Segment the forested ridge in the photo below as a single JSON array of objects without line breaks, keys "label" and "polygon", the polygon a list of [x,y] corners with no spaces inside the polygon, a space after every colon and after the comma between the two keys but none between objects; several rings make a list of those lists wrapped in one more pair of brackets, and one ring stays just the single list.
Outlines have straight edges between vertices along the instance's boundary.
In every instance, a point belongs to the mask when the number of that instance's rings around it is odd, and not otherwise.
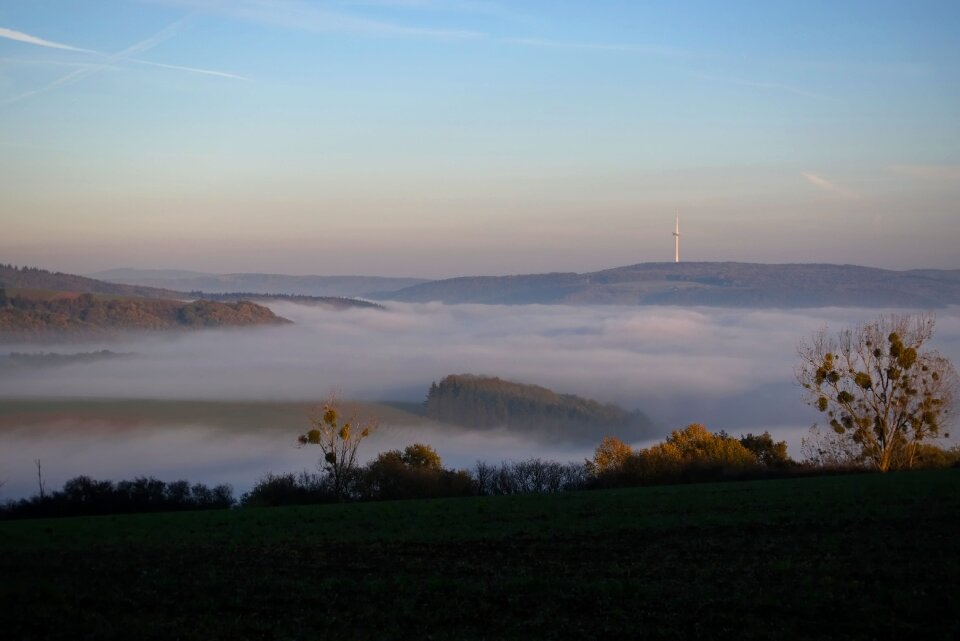
[{"label": "forested ridge", "polygon": [[181,292],[165,289],[132,285],[111,283],[77,275],[50,271],[34,267],[0,264],[0,288],[26,288],[81,293],[93,293],[146,298],[176,298],[186,296]]},{"label": "forested ridge", "polygon": [[140,329],[151,330],[186,329],[281,324],[290,322],[262,306],[246,301],[223,303],[201,300],[188,303],[173,300],[121,298],[100,298],[88,293],[45,300],[21,295],[8,296],[4,290],[0,290],[0,331],[27,333],[51,331],[90,331]]},{"label": "forested ridge", "polygon": [[423,283],[379,296],[383,299],[411,302],[425,302],[502,304],[631,305],[701,305],[727,307],[810,307],[837,306],[938,308],[960,302],[960,270],[920,270],[898,271],[851,265],[815,264],[767,264],[723,262],[643,263],[588,273],[559,273],[453,278]]},{"label": "forested ridge", "polygon": [[431,385],[425,404],[425,414],[433,419],[475,429],[510,427],[552,432],[565,438],[596,440],[598,431],[629,439],[644,437],[650,425],[648,417],[639,411],[628,411],[616,405],[606,404],[569,394],[559,394],[541,386],[517,383],[494,377],[462,374],[449,376]]},{"label": "forested ridge", "polygon": [[335,296],[319,296],[292,294],[258,293],[254,292],[210,293],[199,291],[191,291],[190,296],[200,299],[224,302],[231,302],[245,300],[263,303],[278,302],[288,302],[297,304],[322,307],[339,310],[355,308],[378,309],[384,309],[384,305],[354,298]]}]

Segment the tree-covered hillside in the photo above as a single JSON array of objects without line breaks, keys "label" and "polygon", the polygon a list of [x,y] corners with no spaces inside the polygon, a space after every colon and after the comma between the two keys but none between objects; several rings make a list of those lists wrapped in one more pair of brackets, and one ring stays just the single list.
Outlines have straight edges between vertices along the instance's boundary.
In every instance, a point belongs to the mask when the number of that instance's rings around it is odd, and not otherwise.
[{"label": "tree-covered hillside", "polygon": [[436,420],[476,429],[505,427],[550,433],[568,440],[595,442],[599,438],[606,435],[617,436],[626,440],[635,440],[649,435],[650,421],[641,411],[629,412],[615,405],[607,404],[569,394],[559,394],[543,387],[507,381],[499,378],[463,374],[446,376],[439,384],[432,383],[425,405],[426,416]]},{"label": "tree-covered hillside", "polygon": [[105,330],[163,330],[284,324],[291,322],[276,315],[265,307],[250,302],[222,303],[210,301],[198,301],[187,303],[172,300],[98,297],[88,293],[77,295],[65,295],[49,298],[4,294],[0,298],[0,332],[28,334],[56,331],[100,333]]},{"label": "tree-covered hillside", "polygon": [[316,296],[293,294],[264,294],[252,292],[208,293],[197,291],[191,291],[190,296],[205,300],[224,302],[249,301],[260,303],[288,302],[300,305],[319,307],[335,310],[340,310],[361,308],[366,309],[384,309],[383,305],[359,299],[333,296]]},{"label": "tree-covered hillside", "polygon": [[254,273],[241,273],[219,274],[173,270],[146,270],[125,268],[98,272],[90,276],[114,283],[121,283],[187,291],[199,290],[208,293],[251,292],[261,294],[287,294],[324,297],[350,297],[365,296],[372,292],[390,292],[429,281],[418,278],[367,276],[333,276]]},{"label": "tree-covered hillside", "polygon": [[52,290],[66,292],[108,294],[112,295],[149,298],[177,298],[186,297],[184,293],[172,290],[123,284],[110,283],[77,275],[50,271],[34,267],[19,267],[8,264],[0,264],[0,288],[18,288]]},{"label": "tree-covered hillside", "polygon": [[383,294],[379,298],[410,302],[478,303],[489,304],[539,304],[696,305],[731,307],[806,307],[841,306],[936,308],[960,303],[960,270],[929,270],[897,271],[850,265],[814,264],[764,264],[725,262],[683,262],[679,263],[644,263],[589,273],[560,273],[489,277],[465,277],[434,281]]}]

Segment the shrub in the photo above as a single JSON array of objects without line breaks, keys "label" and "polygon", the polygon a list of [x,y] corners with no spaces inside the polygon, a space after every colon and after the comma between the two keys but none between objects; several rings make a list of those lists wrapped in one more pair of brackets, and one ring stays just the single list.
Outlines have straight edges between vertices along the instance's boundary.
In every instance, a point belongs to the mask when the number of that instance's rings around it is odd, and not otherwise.
[{"label": "shrub", "polygon": [[313,474],[304,471],[299,474],[290,473],[277,475],[269,473],[260,479],[250,491],[242,495],[240,502],[243,507],[257,507],[310,504],[336,501],[336,496],[331,485],[325,475]]}]

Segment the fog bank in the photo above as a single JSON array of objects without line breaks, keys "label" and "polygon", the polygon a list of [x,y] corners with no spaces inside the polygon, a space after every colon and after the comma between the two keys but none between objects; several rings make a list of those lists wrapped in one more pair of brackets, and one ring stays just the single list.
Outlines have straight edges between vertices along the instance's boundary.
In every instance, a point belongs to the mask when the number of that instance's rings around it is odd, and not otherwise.
[{"label": "fog bank", "polygon": [[[390,304],[387,310],[328,310],[285,303],[270,305],[275,312],[297,322],[285,327],[130,337],[118,341],[89,344],[0,345],[0,355],[14,351],[75,352],[105,349],[136,354],[130,357],[17,372],[16,376],[0,373],[0,397],[94,397],[103,398],[321,400],[334,388],[346,399],[422,401],[431,382],[453,372],[494,375],[645,411],[663,434],[694,421],[735,434],[767,430],[789,442],[791,455],[800,457],[799,440],[819,415],[805,404],[793,377],[797,343],[825,324],[833,330],[876,318],[879,311],[855,309],[767,310],[658,307],[601,307]],[[131,461],[147,462],[146,453],[166,452],[166,471],[183,470],[191,479],[210,483],[235,479],[219,469],[246,470],[244,478],[312,466],[317,461],[274,434],[230,438],[228,448],[212,427],[172,425],[164,436],[152,430],[141,455],[113,452]],[[432,443],[450,465],[469,466],[479,457],[490,461],[536,455],[564,460],[580,458],[590,450],[524,439],[515,434],[418,431],[410,426],[372,443],[366,454],[420,440]],[[29,447],[23,433],[3,434],[3,467],[29,465],[34,458],[87,450],[62,433],[39,450]],[[935,347],[955,362],[960,362],[960,307],[939,312]],[[93,458],[75,473],[100,474],[96,464],[122,440],[115,435],[95,445],[101,455]],[[137,463],[128,470],[116,468],[113,475],[149,474],[153,468]],[[190,465],[190,453],[198,453],[196,465]]]},{"label": "fog bank", "polygon": [[[135,353],[135,357],[37,370],[0,378],[0,396],[70,396],[119,398],[311,400],[322,398],[333,388],[349,399],[423,401],[429,384],[449,373],[489,374],[642,409],[667,427],[699,420],[711,425],[770,421],[775,415],[806,420],[793,379],[797,342],[825,324],[836,329],[877,317],[878,311],[845,308],[784,311],[661,307],[602,307],[391,304],[387,310],[328,310],[283,303],[270,306],[275,312],[296,321],[295,326],[246,330],[214,331],[144,336],[88,345],[0,345],[0,353],[26,350],[72,352],[102,349]],[[940,312],[935,345],[956,362],[960,356],[960,307]]]}]

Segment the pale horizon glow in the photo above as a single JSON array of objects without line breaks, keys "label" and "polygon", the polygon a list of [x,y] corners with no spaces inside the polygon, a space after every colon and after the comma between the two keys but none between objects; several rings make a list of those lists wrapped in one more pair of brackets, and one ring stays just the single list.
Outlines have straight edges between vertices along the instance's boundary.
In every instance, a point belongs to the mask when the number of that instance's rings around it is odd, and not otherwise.
[{"label": "pale horizon glow", "polygon": [[780,5],[757,0],[730,7],[702,0],[671,3],[489,2],[261,2],[253,0],[105,0],[95,3],[9,1],[0,22],[0,261],[82,274],[120,267],[329,275],[389,275],[432,278],[565,271],[584,272],[643,262],[670,262],[671,218],[684,213],[684,261],[851,263],[892,269],[959,268],[960,136],[960,4],[947,2]]}]

